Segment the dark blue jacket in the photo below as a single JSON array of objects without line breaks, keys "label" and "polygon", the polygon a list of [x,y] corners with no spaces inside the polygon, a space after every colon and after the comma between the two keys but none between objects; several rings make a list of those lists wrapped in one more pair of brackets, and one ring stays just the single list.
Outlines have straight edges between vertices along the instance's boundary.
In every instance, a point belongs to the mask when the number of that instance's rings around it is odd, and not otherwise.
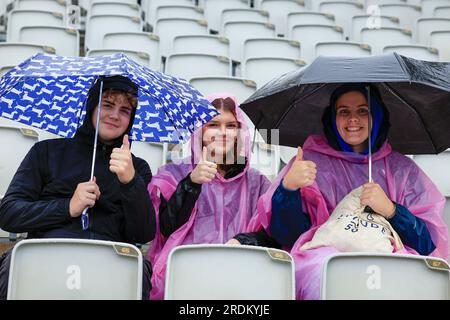
[{"label": "dark blue jacket", "polygon": [[[290,247],[293,245],[300,235],[309,229],[311,225],[309,215],[304,212],[302,208],[302,203],[299,190],[289,190],[284,187],[282,181],[272,197],[272,216],[270,226],[270,231],[272,235],[280,244]],[[427,255],[436,249],[426,225],[423,220],[415,216],[405,207],[396,203],[396,210],[394,216],[388,220],[394,229],[399,235],[403,243],[412,248],[422,255]]]}]

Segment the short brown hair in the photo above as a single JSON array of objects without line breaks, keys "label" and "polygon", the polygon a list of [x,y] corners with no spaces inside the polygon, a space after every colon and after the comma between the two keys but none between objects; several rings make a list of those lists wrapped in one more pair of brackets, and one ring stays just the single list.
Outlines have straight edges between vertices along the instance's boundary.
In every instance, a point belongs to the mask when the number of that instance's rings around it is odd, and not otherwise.
[{"label": "short brown hair", "polygon": [[112,97],[112,99],[115,99],[116,96],[121,94],[122,96],[123,94],[132,107],[134,110],[137,106],[138,102],[138,98],[134,95],[132,93],[117,89],[107,89],[103,91],[102,97]]}]

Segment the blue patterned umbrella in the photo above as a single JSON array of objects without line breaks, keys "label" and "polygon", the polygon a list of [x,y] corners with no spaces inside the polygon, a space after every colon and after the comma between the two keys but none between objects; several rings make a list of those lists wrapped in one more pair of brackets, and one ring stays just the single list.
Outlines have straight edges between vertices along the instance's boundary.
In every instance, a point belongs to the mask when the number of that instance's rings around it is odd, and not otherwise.
[{"label": "blue patterned umbrella", "polygon": [[175,143],[187,141],[192,132],[218,114],[218,113],[201,94],[186,81],[152,70],[135,62],[123,54],[119,54],[91,57],[65,57],[56,55],[40,54],[35,55],[7,73],[0,79],[0,116],[12,120],[16,121],[65,137],[72,137],[83,122],[86,113],[84,107],[89,90],[99,77],[120,75],[128,78],[138,86],[138,105],[133,126],[130,135],[132,140],[152,142],[166,142]]},{"label": "blue patterned umbrella", "polygon": [[[149,69],[136,63],[123,54],[117,54],[85,58],[40,54],[36,54],[3,76],[0,81],[0,116],[29,125],[65,137],[72,137],[83,122],[86,113],[85,104],[89,90],[99,78],[121,75],[128,78],[138,86],[138,105],[130,135],[132,140],[154,142],[168,142],[175,143],[187,141],[192,132],[218,114],[217,110],[194,88],[188,82]],[[98,116],[97,122],[91,169],[91,180],[93,179],[98,129]],[[82,227],[85,231],[89,226],[87,208],[82,213]]]}]

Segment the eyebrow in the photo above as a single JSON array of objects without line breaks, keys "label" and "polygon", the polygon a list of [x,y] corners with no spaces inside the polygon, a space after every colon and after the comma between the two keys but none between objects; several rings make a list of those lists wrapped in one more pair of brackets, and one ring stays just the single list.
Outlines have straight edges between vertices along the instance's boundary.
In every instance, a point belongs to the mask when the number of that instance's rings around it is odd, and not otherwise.
[{"label": "eyebrow", "polygon": [[[226,124],[239,124],[239,122],[237,121],[229,121],[231,122],[226,122]],[[212,120],[208,122],[211,124],[218,124],[219,122],[220,121],[216,121]]]},{"label": "eyebrow", "polygon": [[[112,105],[114,105],[114,101],[113,100],[109,100],[106,98],[105,97],[102,101],[102,102]],[[122,106],[118,106],[121,108],[125,108],[130,110],[134,109],[130,106],[125,106],[126,105]]]},{"label": "eyebrow", "polygon": [[[343,105],[339,105],[341,106],[337,106],[336,109],[337,110],[341,108],[350,108],[349,106]],[[357,108],[362,107],[368,107],[368,104],[360,104],[362,105],[358,105]]]}]

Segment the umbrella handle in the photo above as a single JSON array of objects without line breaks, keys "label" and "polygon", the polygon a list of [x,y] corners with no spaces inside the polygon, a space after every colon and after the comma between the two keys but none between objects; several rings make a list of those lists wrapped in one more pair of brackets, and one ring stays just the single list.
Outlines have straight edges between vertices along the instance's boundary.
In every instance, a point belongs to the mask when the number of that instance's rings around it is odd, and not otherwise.
[{"label": "umbrella handle", "polygon": [[377,213],[369,206],[365,206],[364,210],[363,211],[363,212],[372,214]]},{"label": "umbrella handle", "polygon": [[88,211],[88,207],[84,209],[81,216],[82,228],[82,230],[87,230],[89,227],[89,215],[87,211]]}]

